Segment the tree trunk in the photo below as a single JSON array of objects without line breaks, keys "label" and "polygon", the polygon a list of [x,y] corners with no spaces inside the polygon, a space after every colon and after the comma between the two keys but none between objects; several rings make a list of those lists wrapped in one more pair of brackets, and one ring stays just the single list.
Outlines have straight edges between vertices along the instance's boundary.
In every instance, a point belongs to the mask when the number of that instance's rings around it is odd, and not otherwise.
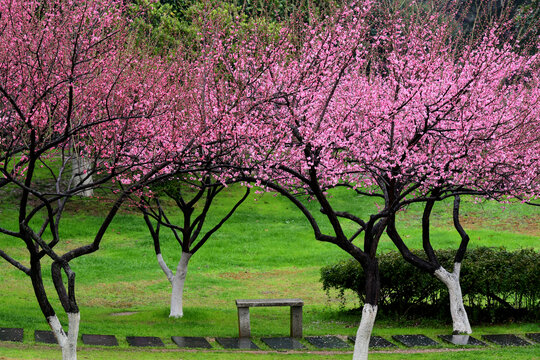
[{"label": "tree trunk", "polygon": [[80,312],[71,313],[67,313],[69,322],[68,327],[68,332],[69,336],[65,333],[50,303],[49,303],[42,279],[41,266],[37,253],[31,251],[31,273],[30,275],[34,291],[42,312],[46,319],[58,343],[62,350],[63,360],[77,360],[77,341],[79,329],[80,317]]},{"label": "tree trunk", "polygon": [[180,261],[179,261],[176,272],[171,282],[172,284],[171,305],[170,312],[170,317],[179,318],[183,316],[183,292],[185,280],[187,273],[187,269],[189,260],[192,255],[192,253],[182,252]]},{"label": "tree trunk", "polygon": [[[73,180],[73,188],[80,186],[88,185],[93,182],[92,176],[90,176],[86,173],[90,170],[90,164],[85,158],[81,158],[78,154],[73,154],[72,162]],[[77,193],[77,195],[87,197],[93,196],[93,188],[88,188]]]},{"label": "tree trunk", "polygon": [[362,263],[365,275],[365,291],[366,295],[365,300],[365,304],[363,308],[361,321],[357,332],[353,356],[353,360],[367,360],[371,335],[375,321],[380,290],[380,280],[378,264],[378,260],[375,258],[371,258],[367,264]]},{"label": "tree trunk", "polygon": [[434,275],[446,285],[448,289],[450,302],[450,309],[453,322],[453,334],[471,334],[472,330],[468,318],[463,302],[463,298],[460,283],[460,271],[461,263],[454,263],[454,271],[450,273],[441,267],[434,272]]},{"label": "tree trunk", "polygon": [[359,327],[357,331],[355,343],[353,356],[353,360],[364,360],[368,359],[368,353],[370,340],[377,312],[377,306],[366,303],[363,308],[361,321]]},{"label": "tree trunk", "polygon": [[65,333],[56,315],[46,318],[62,350],[62,360],[77,360],[77,340],[79,331],[80,317],[80,313],[78,312],[76,313],[68,313],[68,319],[69,323],[68,328],[68,334]]}]

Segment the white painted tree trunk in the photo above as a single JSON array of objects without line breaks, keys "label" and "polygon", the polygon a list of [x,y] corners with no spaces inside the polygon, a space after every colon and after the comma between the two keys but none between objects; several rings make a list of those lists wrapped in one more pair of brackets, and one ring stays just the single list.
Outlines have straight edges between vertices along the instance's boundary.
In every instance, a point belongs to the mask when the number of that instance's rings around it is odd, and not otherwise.
[{"label": "white painted tree trunk", "polygon": [[453,334],[471,334],[472,330],[468,318],[463,302],[463,297],[460,284],[460,273],[461,263],[454,263],[454,271],[450,273],[441,267],[434,272],[435,276],[443,282],[447,286],[449,294],[450,304],[450,308],[453,324]]},{"label": "white painted tree trunk", "polygon": [[184,285],[187,273],[188,263],[190,258],[193,254],[182,252],[180,261],[179,261],[176,272],[171,282],[172,284],[171,302],[170,311],[170,317],[179,318],[183,316],[183,295]]},{"label": "white painted tree trunk", "polygon": [[167,265],[164,260],[161,253],[157,254],[157,260],[161,268],[166,275],[168,280],[172,283],[174,276],[172,272]]},{"label": "white painted tree trunk", "polygon": [[68,328],[68,334],[65,333],[56,315],[46,318],[51,328],[56,339],[62,350],[62,360],[77,360],[77,340],[79,331],[80,317],[80,313],[78,312],[76,313],[68,313],[68,319],[69,323]]},{"label": "white painted tree trunk", "polygon": [[353,360],[367,360],[368,358],[369,344],[377,312],[377,307],[370,304],[365,304],[363,308],[361,321],[359,327],[357,331],[355,343],[353,356]]},{"label": "white painted tree trunk", "polygon": [[[88,160],[85,159],[76,154],[73,154],[72,161],[72,169],[74,177],[73,180],[73,187],[92,184],[93,181],[92,176],[88,176],[87,173],[91,169]],[[89,188],[88,189],[78,192],[77,195],[87,197],[93,196],[93,189]]]}]

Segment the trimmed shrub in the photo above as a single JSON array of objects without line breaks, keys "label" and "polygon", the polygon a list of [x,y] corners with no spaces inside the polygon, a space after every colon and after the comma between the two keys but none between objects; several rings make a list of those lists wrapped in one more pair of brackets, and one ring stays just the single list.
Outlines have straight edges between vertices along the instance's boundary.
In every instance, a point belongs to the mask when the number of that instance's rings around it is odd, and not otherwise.
[{"label": "trimmed shrub", "polygon": [[[465,304],[472,321],[499,321],[526,317],[530,320],[540,318],[540,253],[532,249],[523,249],[511,252],[503,248],[480,247],[468,250],[461,271],[461,284]],[[380,308],[383,313],[395,313],[401,315],[441,316],[447,314],[449,301],[446,286],[432,275],[418,269],[406,262],[398,252],[392,251],[379,256],[379,264],[381,276],[381,291]],[[360,264],[353,259],[349,259],[321,268],[321,280],[324,290],[337,289],[340,298],[344,300],[344,293],[349,290],[356,292],[362,304],[364,299],[364,275]],[[437,255],[441,263],[447,270],[452,271],[455,250],[438,250]],[[414,250],[415,255],[423,256],[422,250]]]}]

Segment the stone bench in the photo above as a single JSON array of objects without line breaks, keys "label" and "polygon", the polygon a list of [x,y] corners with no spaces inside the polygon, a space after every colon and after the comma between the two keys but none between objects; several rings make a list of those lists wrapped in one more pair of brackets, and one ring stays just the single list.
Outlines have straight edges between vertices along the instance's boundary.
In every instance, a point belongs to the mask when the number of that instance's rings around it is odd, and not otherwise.
[{"label": "stone bench", "polygon": [[249,338],[251,335],[250,322],[249,307],[255,307],[282,306],[290,306],[290,336],[296,338],[302,338],[302,309],[304,302],[300,299],[250,299],[252,300],[243,299],[241,300],[236,300],[236,304],[238,312],[239,332],[239,338]]}]

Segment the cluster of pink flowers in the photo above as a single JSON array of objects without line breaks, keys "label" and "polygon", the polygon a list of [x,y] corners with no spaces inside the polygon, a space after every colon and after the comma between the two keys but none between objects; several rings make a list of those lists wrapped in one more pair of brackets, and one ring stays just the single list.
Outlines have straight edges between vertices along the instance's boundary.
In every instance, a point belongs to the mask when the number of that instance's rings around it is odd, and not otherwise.
[{"label": "cluster of pink flowers", "polygon": [[367,6],[362,10],[346,11],[331,20],[331,26],[317,24],[305,30],[307,39],[295,54],[286,42],[276,44],[272,51],[276,54],[271,60],[261,59],[257,69],[266,68],[264,73],[251,76],[254,89],[253,101],[258,108],[245,118],[245,138],[249,139],[244,148],[248,159],[258,167],[259,176],[264,179],[274,179],[293,187],[306,187],[311,169],[316,169],[318,181],[328,188],[344,182],[357,186],[378,186],[390,182],[400,183],[404,190],[414,186],[418,195],[436,188],[451,190],[467,189],[491,196],[509,195],[530,198],[538,194],[540,143],[538,139],[540,96],[539,78],[540,56],[519,51],[515,43],[501,41],[505,31],[493,28],[478,40],[458,47],[451,39],[454,28],[436,23],[436,17],[427,22],[438,26],[412,23],[405,28],[403,20],[389,19],[378,29],[373,29]]},{"label": "cluster of pink flowers", "polygon": [[[276,179],[290,187],[305,187],[311,169],[317,168],[318,181],[328,188],[341,183],[369,187],[393,180],[417,188],[418,193],[436,187],[474,189],[486,193],[533,197],[538,191],[539,56],[516,52],[516,44],[500,42],[505,33],[494,27],[478,40],[457,47],[451,40],[453,28],[447,25],[427,26],[395,17],[374,21],[369,0],[299,30],[284,25],[274,33],[236,23],[226,25],[214,16],[201,23],[199,57],[189,56],[181,49],[166,58],[151,56],[126,41],[128,28],[117,3],[103,0],[87,2],[58,1],[43,7],[42,2],[2,1],[0,65],[0,122],[2,163],[7,163],[20,149],[44,149],[48,152],[63,148],[68,143],[107,172],[122,172],[121,181],[128,184],[159,168],[160,174],[206,167],[212,162],[219,179],[237,178],[248,169],[264,180]],[[436,23],[436,16],[425,23]],[[26,160],[20,159],[22,169]]]}]

